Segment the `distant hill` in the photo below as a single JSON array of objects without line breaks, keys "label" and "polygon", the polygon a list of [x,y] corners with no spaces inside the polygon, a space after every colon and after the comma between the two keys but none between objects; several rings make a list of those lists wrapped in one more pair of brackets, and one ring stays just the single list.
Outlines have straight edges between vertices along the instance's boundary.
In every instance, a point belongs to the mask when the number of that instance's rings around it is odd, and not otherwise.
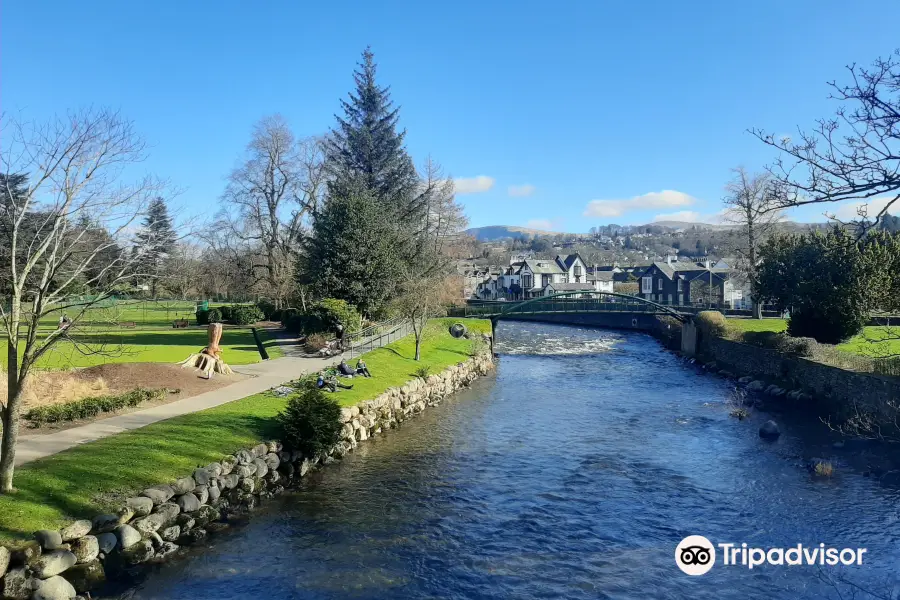
[{"label": "distant hill", "polygon": [[676,229],[690,229],[691,227],[695,227],[707,229],[720,230],[732,228],[734,225],[722,224],[714,224],[695,222],[691,222],[668,220],[661,221],[656,221],[639,227],[654,226],[658,226]]},{"label": "distant hill", "polygon": [[557,234],[554,232],[515,226],[494,225],[467,229],[465,233],[474,237],[479,241],[489,241],[538,235],[553,235]]}]

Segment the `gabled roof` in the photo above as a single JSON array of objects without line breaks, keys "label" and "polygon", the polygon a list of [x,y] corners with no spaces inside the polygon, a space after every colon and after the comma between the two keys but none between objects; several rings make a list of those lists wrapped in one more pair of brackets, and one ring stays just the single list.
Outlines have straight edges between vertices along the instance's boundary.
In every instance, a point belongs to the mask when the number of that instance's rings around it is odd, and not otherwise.
[{"label": "gabled roof", "polygon": [[585,283],[548,283],[546,287],[551,288],[557,291],[595,291],[595,289],[592,285]]},{"label": "gabled roof", "polygon": [[587,281],[593,281],[610,282],[614,280],[615,273],[611,271],[599,271],[596,273],[587,275]]},{"label": "gabled roof", "polygon": [[584,265],[584,261],[578,253],[564,256],[558,255],[556,258],[557,261],[564,270],[568,271],[578,258]]},{"label": "gabled roof", "polygon": [[565,272],[555,260],[543,260],[527,259],[522,266],[527,266],[534,274],[560,274]]}]

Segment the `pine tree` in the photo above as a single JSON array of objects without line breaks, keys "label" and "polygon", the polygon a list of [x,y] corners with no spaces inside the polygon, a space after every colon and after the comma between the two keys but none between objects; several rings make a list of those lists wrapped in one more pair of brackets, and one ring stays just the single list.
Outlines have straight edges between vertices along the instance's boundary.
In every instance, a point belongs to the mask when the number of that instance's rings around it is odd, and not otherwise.
[{"label": "pine tree", "polygon": [[151,201],[141,229],[136,235],[137,244],[135,250],[141,254],[140,265],[138,269],[139,276],[143,279],[150,278],[151,296],[156,297],[158,280],[163,273],[166,260],[172,253],[176,240],[176,236],[166,203],[163,198],[159,197]]}]

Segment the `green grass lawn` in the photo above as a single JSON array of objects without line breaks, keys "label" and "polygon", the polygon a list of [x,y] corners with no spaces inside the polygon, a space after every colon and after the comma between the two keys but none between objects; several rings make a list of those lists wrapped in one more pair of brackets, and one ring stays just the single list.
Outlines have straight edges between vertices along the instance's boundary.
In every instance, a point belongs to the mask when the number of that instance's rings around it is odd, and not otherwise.
[{"label": "green grass lawn", "polygon": [[[900,339],[892,339],[900,337],[900,327],[867,326],[862,333],[848,341],[836,346],[837,349],[846,352],[866,356],[883,356],[887,354],[900,354]],[[786,319],[776,319],[772,318],[759,320],[751,319],[728,318],[728,326],[742,332],[749,331],[766,331],[779,332],[786,331],[787,323]]]},{"label": "green grass lawn", "polygon": [[[183,329],[119,329],[102,331],[76,327],[68,340],[60,340],[38,361],[37,368],[51,370],[86,367],[110,363],[158,362],[179,362],[207,345],[207,331],[201,328]],[[261,358],[250,328],[225,328],[221,341],[222,357],[229,365],[241,365],[259,362]],[[277,358],[283,355],[282,348],[261,329],[261,338],[271,358]],[[5,352],[0,354],[0,365],[6,368],[8,361]]]},{"label": "green grass lawn", "polygon": [[[259,394],[204,411],[179,417],[82,445],[24,466],[17,471],[15,482],[17,492],[12,495],[0,495],[0,541],[25,539],[38,529],[60,527],[72,519],[92,517],[128,495],[155,484],[165,483],[191,472],[193,468],[218,460],[224,455],[278,436],[275,417],[286,403],[285,399],[266,394]],[[429,325],[423,345],[423,361],[413,361],[414,343],[411,336],[363,355],[375,376],[370,379],[353,379],[355,389],[334,394],[343,405],[374,397],[389,387],[399,385],[411,379],[417,366],[428,365],[434,372],[467,359],[472,346],[471,341],[451,338],[446,330],[454,319],[440,319]],[[465,323],[474,331],[489,331],[489,321],[469,321]]]}]

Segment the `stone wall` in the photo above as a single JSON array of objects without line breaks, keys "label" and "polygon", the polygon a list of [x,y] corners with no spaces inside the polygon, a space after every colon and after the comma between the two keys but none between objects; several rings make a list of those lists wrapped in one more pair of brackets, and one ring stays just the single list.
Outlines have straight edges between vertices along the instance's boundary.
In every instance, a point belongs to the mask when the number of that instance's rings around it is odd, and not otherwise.
[{"label": "stone wall", "polygon": [[70,600],[99,587],[109,578],[114,579],[146,563],[160,562],[179,556],[185,547],[193,545],[245,518],[261,499],[279,494],[310,471],[338,460],[373,436],[381,434],[418,414],[494,368],[490,354],[482,354],[424,379],[416,379],[399,388],[391,388],[377,397],[341,411],[342,440],[324,456],[308,457],[284,447],[278,442],[262,443],[248,450],[241,450],[173,482],[152,487],[123,501],[115,511],[72,523],[61,530],[45,530],[34,533],[34,540],[11,548],[0,547],[0,597],[4,600]]},{"label": "stone wall", "polygon": [[774,350],[722,339],[703,336],[700,346],[701,357],[705,360],[715,361],[717,367],[728,369],[737,375],[748,375],[800,389],[813,398],[823,413],[839,418],[847,416],[848,410],[857,407],[873,414],[892,419],[897,414],[890,408],[900,402],[900,382],[889,378],[854,372],[811,361],[800,357],[787,356]]}]

